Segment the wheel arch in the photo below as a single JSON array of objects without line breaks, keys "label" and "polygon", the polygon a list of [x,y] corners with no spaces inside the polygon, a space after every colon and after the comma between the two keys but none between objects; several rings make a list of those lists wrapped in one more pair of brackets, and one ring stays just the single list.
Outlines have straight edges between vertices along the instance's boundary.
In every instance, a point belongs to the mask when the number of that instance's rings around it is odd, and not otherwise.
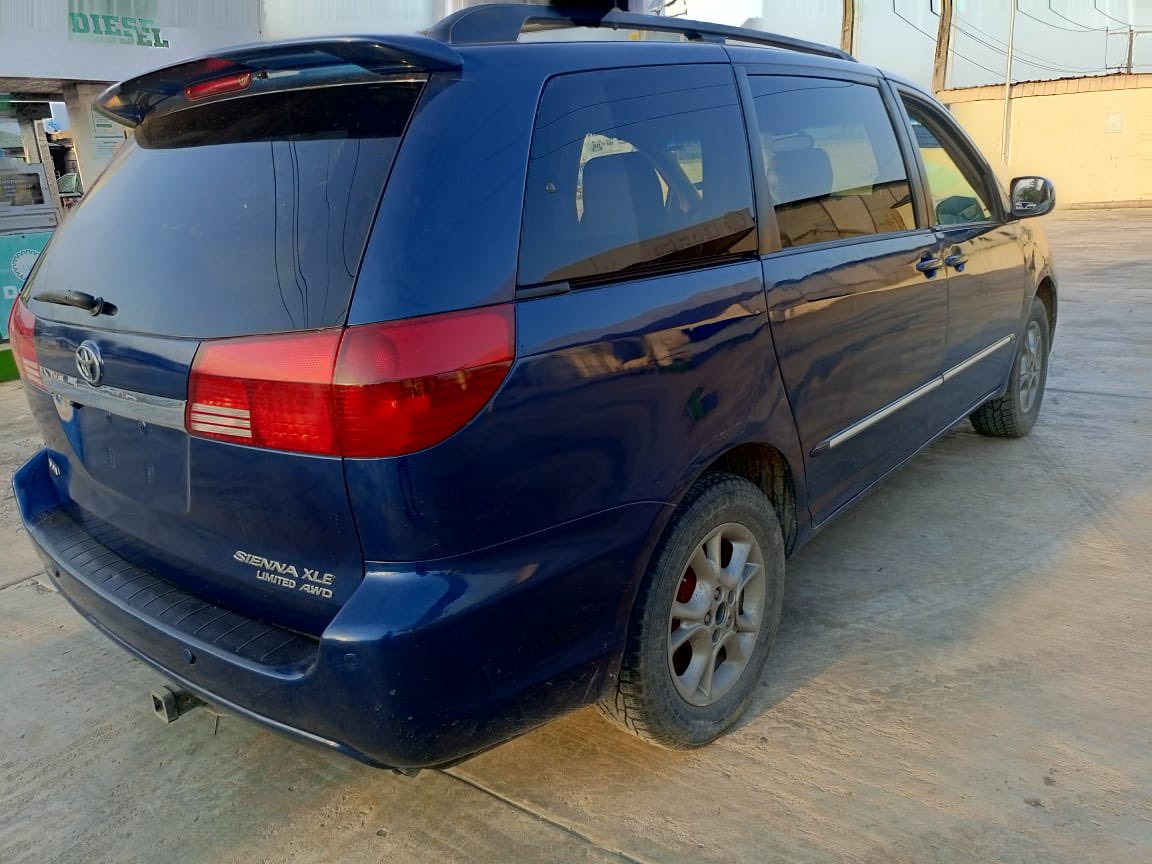
[{"label": "wheel arch", "polygon": [[801,515],[806,512],[806,500],[802,474],[798,477],[794,461],[789,460],[782,449],[766,442],[746,440],[732,443],[700,460],[669,497],[661,514],[652,527],[635,560],[635,569],[631,587],[625,594],[621,609],[621,623],[625,624],[630,614],[638,591],[651,560],[658,552],[671,520],[687,493],[698,480],[709,473],[725,472],[748,479],[763,491],[771,503],[780,523],[787,556],[792,554],[811,534]]},{"label": "wheel arch", "polygon": [[717,456],[701,470],[693,482],[708,473],[723,472],[743,477],[753,483],[765,493],[775,510],[782,529],[786,553],[791,553],[796,546],[799,531],[798,492],[795,474],[788,460],[781,450],[769,444],[757,442],[746,442],[731,447]]},{"label": "wheel arch", "polygon": [[1050,274],[1045,274],[1038,283],[1034,296],[1044,303],[1047,313],[1049,325],[1049,346],[1051,346],[1055,333],[1058,312],[1057,293],[1055,281]]}]

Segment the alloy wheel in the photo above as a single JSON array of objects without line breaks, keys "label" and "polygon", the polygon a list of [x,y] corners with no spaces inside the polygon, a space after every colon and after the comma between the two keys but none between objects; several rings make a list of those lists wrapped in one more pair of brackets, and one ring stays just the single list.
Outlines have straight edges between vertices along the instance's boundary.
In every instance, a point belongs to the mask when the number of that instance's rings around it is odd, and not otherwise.
[{"label": "alloy wheel", "polygon": [[677,692],[690,704],[703,707],[713,704],[728,692],[744,672],[754,650],[764,621],[766,585],[763,554],[759,544],[748,528],[736,523],[727,523],[712,530],[697,547],[681,575],[670,613],[668,637],[668,657],[669,667]]},{"label": "alloy wheel", "polygon": [[1040,387],[1044,361],[1043,350],[1043,339],[1039,322],[1030,321],[1026,330],[1018,361],[1018,388],[1021,412],[1028,414],[1036,400]]}]

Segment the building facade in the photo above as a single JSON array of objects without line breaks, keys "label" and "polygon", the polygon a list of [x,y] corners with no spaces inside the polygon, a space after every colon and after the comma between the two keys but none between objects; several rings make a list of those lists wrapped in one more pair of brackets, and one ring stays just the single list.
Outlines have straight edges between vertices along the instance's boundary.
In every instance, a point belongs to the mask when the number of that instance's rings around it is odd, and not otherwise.
[{"label": "building facade", "polygon": [[1001,85],[946,90],[937,94],[969,133],[1005,181],[1015,176],[1044,175],[1054,182],[1059,206],[1078,208],[1152,206],[1152,74],[1119,74],[1014,83],[1008,108],[1008,122],[1005,127],[1005,87]]}]

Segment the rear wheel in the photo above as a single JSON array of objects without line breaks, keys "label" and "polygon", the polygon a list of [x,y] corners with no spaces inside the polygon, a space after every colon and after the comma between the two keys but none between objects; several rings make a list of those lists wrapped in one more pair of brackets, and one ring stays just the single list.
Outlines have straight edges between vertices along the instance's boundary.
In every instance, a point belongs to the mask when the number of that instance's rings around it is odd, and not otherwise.
[{"label": "rear wheel", "polygon": [[711,742],[733,726],[743,713],[760,679],[779,624],[784,582],[784,547],[780,526],[769,500],[754,484],[740,477],[720,473],[707,475],[693,486],[670,523],[641,588],[629,627],[628,640],[616,692],[601,704],[602,712],[644,739],[672,748],[697,747]]},{"label": "rear wheel", "polygon": [[1049,327],[1047,310],[1040,298],[1034,298],[1022,336],[1018,343],[1008,389],[1005,394],[984,404],[970,415],[970,419],[977,432],[990,436],[1018,438],[1029,434],[1039,414],[1046,382],[1049,348]]}]

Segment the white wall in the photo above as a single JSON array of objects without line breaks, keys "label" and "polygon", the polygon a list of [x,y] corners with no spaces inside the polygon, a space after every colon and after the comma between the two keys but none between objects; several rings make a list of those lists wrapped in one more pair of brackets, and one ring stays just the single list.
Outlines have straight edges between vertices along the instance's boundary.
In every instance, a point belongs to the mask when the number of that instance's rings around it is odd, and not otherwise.
[{"label": "white wall", "polygon": [[[842,12],[842,0],[760,0],[754,4],[744,3],[743,7],[756,6],[747,17],[756,19],[752,26],[768,31],[835,46],[840,45]],[[711,3],[698,0],[690,0],[688,10],[690,17],[706,20],[720,20],[717,13],[734,2],[730,0],[714,7]],[[721,22],[740,25],[744,24],[747,19]]]},{"label": "white wall", "polygon": [[1043,175],[1054,181],[1059,206],[1152,206],[1152,74],[1129,76],[1110,76],[1014,85],[1011,115],[1010,162],[1006,167],[1000,160],[1003,129],[1003,88],[985,87],[941,92],[941,97],[1004,179],[1026,175]]},{"label": "white wall", "polygon": [[447,4],[442,0],[263,0],[263,37],[272,40],[319,35],[370,33],[411,33],[428,27],[443,16]]},{"label": "white wall", "polygon": [[[0,77],[18,77],[106,81],[116,81],[228,45],[256,41],[260,34],[260,0],[48,0],[1,0],[0,5]],[[145,47],[130,39],[74,33],[69,14],[108,14],[120,26],[122,18],[150,18],[168,47]]]}]

